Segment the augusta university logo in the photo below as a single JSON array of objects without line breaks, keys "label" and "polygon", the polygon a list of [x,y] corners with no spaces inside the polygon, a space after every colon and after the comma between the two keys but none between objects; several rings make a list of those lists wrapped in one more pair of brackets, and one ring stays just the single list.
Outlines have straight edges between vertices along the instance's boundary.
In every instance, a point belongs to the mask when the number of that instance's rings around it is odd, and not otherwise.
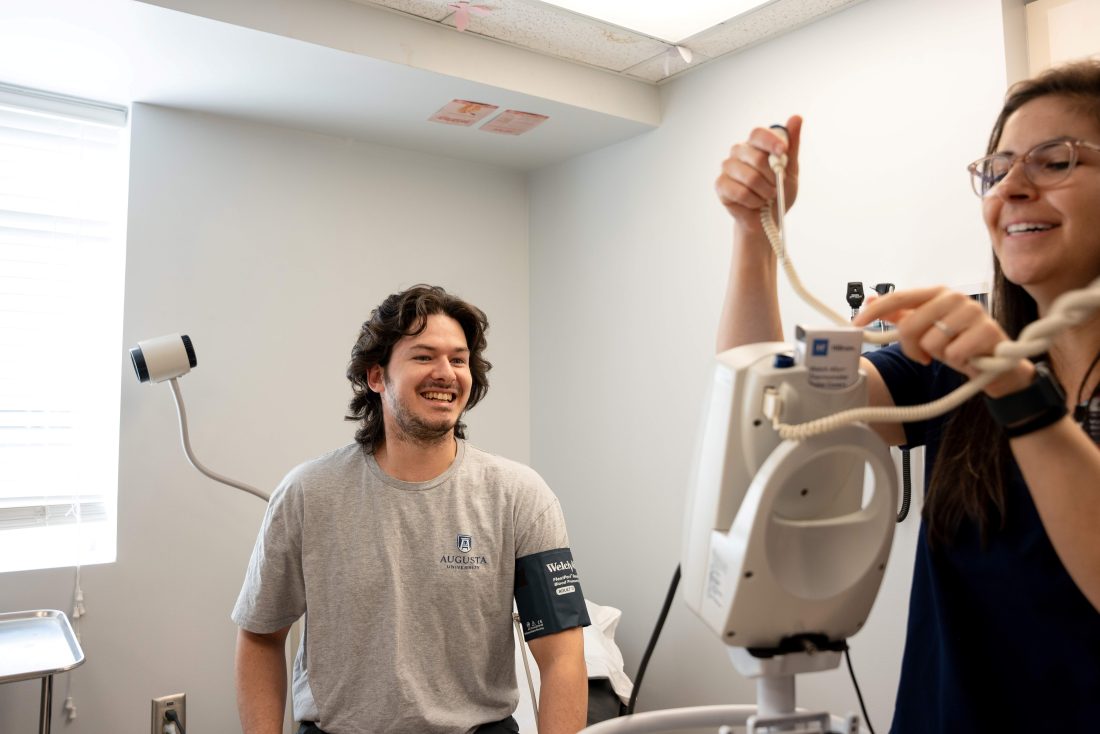
[{"label": "augusta university logo", "polygon": [[473,546],[472,536],[468,534],[458,534],[456,538],[456,546],[459,553],[442,555],[439,562],[444,568],[459,570],[476,570],[483,566],[487,566],[488,562],[485,556],[470,554]]}]

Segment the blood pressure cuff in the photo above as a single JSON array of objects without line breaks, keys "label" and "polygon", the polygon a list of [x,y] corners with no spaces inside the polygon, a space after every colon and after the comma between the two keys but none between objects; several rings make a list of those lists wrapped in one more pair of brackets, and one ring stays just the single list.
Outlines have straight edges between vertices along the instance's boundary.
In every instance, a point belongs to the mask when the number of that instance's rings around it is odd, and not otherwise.
[{"label": "blood pressure cuff", "polygon": [[528,641],[546,635],[577,627],[591,625],[570,548],[559,548],[521,557],[516,560],[514,593],[523,627],[524,639]]}]

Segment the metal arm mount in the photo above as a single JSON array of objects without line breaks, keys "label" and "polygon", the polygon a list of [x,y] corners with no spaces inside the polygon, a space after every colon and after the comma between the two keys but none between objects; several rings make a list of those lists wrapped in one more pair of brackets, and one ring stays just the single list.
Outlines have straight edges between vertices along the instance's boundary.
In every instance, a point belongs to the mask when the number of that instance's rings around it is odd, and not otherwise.
[{"label": "metal arm mount", "polygon": [[209,470],[197,460],[193,452],[190,444],[186,412],[177,379],[173,377],[170,381],[179,419],[181,440],[186,456],[193,467],[206,476],[214,480],[232,487],[249,493],[267,502],[269,499],[269,495],[251,486]]}]

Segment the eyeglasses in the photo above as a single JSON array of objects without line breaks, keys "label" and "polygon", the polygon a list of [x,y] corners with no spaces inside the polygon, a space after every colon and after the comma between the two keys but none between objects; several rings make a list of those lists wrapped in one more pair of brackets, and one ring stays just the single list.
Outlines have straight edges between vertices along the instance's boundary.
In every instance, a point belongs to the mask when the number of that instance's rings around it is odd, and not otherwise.
[{"label": "eyeglasses", "polygon": [[1100,146],[1082,140],[1060,139],[1039,144],[1021,156],[1004,153],[989,155],[970,164],[967,168],[970,173],[973,190],[980,197],[984,198],[1010,171],[1017,161],[1021,163],[1024,174],[1033,185],[1042,187],[1057,184],[1069,176],[1078,162],[1078,148],[1083,148],[1100,152]]}]

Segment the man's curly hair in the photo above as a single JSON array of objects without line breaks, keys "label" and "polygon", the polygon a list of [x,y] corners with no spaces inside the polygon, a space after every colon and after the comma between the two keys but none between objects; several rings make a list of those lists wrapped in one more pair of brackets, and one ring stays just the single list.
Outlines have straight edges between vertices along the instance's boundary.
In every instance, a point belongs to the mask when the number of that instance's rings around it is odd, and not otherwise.
[{"label": "man's curly hair", "polygon": [[[459,323],[465,335],[470,354],[468,361],[473,383],[465,410],[473,408],[485,395],[489,387],[487,374],[493,365],[482,356],[487,344],[485,334],[489,326],[485,314],[475,306],[445,291],[442,287],[420,284],[386,298],[362,325],[359,336],[351,352],[351,359],[346,372],[354,393],[345,420],[362,421],[362,425],[355,435],[355,440],[372,453],[384,439],[384,430],[381,396],[370,388],[367,381],[369,371],[375,364],[384,368],[388,365],[395,344],[403,337],[419,335],[425,328],[429,316],[439,314],[449,316]],[[465,424],[460,421],[455,425],[455,436],[465,438]]]}]

